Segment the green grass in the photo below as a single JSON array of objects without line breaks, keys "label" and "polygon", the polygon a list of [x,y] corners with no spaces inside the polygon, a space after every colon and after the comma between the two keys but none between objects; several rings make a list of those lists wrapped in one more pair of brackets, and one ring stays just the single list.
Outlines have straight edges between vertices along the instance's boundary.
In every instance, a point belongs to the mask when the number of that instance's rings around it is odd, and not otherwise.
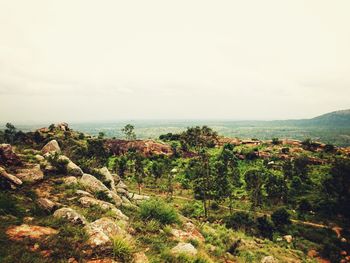
[{"label": "green grass", "polygon": [[113,238],[113,256],[117,259],[121,260],[123,262],[131,262],[133,256],[132,255],[134,248],[132,244],[128,240],[121,236],[117,236]]},{"label": "green grass", "polygon": [[143,219],[147,220],[151,220],[153,219],[158,221],[159,223],[163,224],[167,224],[178,223],[179,221],[179,217],[177,211],[171,206],[164,201],[160,199],[151,199],[149,200],[143,201],[140,205],[140,217]]}]

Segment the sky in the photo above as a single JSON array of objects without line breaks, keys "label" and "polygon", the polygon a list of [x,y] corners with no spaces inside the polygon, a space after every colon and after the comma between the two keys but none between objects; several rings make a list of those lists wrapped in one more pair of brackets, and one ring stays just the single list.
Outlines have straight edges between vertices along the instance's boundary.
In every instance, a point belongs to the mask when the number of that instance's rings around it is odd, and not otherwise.
[{"label": "sky", "polygon": [[350,108],[350,0],[245,0],[214,1],[198,0],[121,1],[64,0],[57,1],[37,0],[0,0],[0,122],[83,121],[130,119],[204,119],[259,120],[309,118],[331,111]]}]

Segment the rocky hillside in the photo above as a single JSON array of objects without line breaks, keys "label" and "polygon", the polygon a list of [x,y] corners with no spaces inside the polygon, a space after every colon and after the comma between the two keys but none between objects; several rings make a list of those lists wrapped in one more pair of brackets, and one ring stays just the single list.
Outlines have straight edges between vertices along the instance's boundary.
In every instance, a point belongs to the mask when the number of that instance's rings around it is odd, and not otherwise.
[{"label": "rocky hillside", "polygon": [[[195,200],[182,173],[184,167],[200,156],[191,149],[171,148],[168,143],[137,140],[131,141],[102,139],[73,131],[64,123],[23,135],[13,144],[0,144],[0,262],[87,262],[91,263],[128,262],[142,263],[153,262],[195,263],[208,262],[260,262],[264,263],[289,262],[329,262],[323,250],[333,252],[345,262],[349,262],[346,230],[339,228],[333,230],[325,224],[315,224],[294,218],[296,224],[290,231],[286,228],[276,231],[279,226],[270,222],[271,213],[261,210],[257,211],[255,220],[247,215],[246,205],[248,196],[239,192],[235,193],[237,201],[232,218],[228,221],[221,215],[233,212],[231,205],[224,200],[210,204],[211,215],[204,218],[201,204]],[[302,142],[294,140],[280,140],[266,141],[219,137],[211,151],[215,154],[226,145],[235,145],[234,159],[241,160],[243,167],[250,165],[254,167],[263,163],[272,169],[279,170],[279,162],[286,161],[290,162],[308,153],[308,158],[302,161],[321,169],[330,165],[332,154],[347,156],[350,150],[314,142]],[[337,247],[324,247],[320,237],[340,244],[343,249],[340,254]],[[152,177],[160,172],[164,173],[163,177]],[[163,164],[174,168],[170,171]],[[124,166],[129,168],[127,172],[123,171]],[[169,175],[177,173],[177,178]]]}]

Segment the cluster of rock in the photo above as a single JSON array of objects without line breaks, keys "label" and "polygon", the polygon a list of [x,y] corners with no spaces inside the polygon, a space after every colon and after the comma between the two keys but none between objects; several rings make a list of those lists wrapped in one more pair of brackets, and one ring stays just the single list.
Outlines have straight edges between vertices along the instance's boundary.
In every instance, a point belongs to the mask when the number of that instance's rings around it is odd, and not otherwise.
[{"label": "cluster of rock", "polygon": [[116,139],[111,139],[106,142],[106,146],[111,153],[115,155],[119,155],[124,154],[130,149],[135,149],[142,154],[147,157],[154,155],[170,155],[174,154],[170,146],[164,143],[157,142],[153,140],[132,140],[132,141]]},{"label": "cluster of rock", "polygon": [[[35,201],[39,207],[49,213],[52,213],[53,217],[59,218],[67,222],[67,224],[82,225],[88,235],[86,246],[90,248],[90,253],[94,253],[98,251],[112,251],[113,239],[116,236],[121,236],[133,243],[132,237],[127,231],[129,218],[119,209],[121,206],[134,207],[139,200],[144,200],[147,196],[134,195],[128,191],[128,188],[118,175],[110,173],[106,167],[94,171],[95,175],[84,173],[82,169],[67,157],[61,154],[61,150],[57,141],[53,140],[45,145],[41,151],[41,155],[36,155],[35,158],[41,164],[29,164],[24,167],[17,168],[15,175],[9,173],[2,167],[0,167],[0,178],[6,181],[13,188],[19,187],[25,182],[29,182],[33,183],[42,180],[47,172],[57,171],[57,166],[63,167],[65,172],[62,177],[63,183],[67,185],[75,185],[82,188],[77,190],[75,199],[77,207],[98,207],[103,210],[110,211],[112,218],[106,217],[90,222],[73,207],[69,207],[44,197],[39,198]],[[33,225],[23,224],[19,226],[13,226],[6,231],[10,239],[16,240],[29,238],[34,240],[38,239],[42,236],[54,235],[58,232],[54,229]],[[9,156],[10,160],[14,160],[19,157],[6,145],[6,156]],[[144,262],[148,262],[147,257],[143,254],[137,253],[135,263],[139,257]],[[108,200],[100,200],[101,192],[103,197]]]}]

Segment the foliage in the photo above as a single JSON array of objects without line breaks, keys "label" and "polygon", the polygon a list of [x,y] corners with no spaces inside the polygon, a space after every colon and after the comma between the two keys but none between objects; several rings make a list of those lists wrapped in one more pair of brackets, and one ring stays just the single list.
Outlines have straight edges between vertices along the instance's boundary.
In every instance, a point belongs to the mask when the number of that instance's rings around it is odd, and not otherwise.
[{"label": "foliage", "polygon": [[183,206],[181,210],[181,212],[184,216],[192,218],[198,218],[204,214],[203,206],[198,202],[186,202]]},{"label": "foliage", "polygon": [[245,212],[237,212],[232,215],[228,216],[225,218],[225,222],[226,226],[230,228],[244,230],[249,232],[254,227],[255,223],[253,218],[249,213]]},{"label": "foliage", "polygon": [[200,151],[203,148],[209,147],[210,148],[214,147],[216,143],[217,139],[217,133],[207,126],[203,126],[201,127],[197,126],[195,127],[191,127],[189,128],[181,134],[181,141],[182,147],[186,149],[190,148],[194,148],[196,151]]},{"label": "foliage", "polygon": [[136,139],[136,135],[134,131],[134,126],[130,124],[126,124],[128,125],[125,125],[123,129],[122,130],[122,131],[124,134],[127,140],[134,140]]},{"label": "foliage", "polygon": [[262,205],[263,199],[263,194],[262,190],[266,176],[267,172],[268,171],[254,168],[247,171],[244,176],[246,184],[246,188],[250,196],[250,198],[252,203],[252,207],[254,208]]},{"label": "foliage", "polygon": [[121,236],[115,236],[113,239],[113,254],[115,258],[123,261],[124,262],[131,262],[132,258],[133,258],[132,254],[134,249],[130,242],[128,240]]},{"label": "foliage", "polygon": [[172,207],[171,206],[160,199],[151,199],[149,200],[143,201],[140,205],[140,214],[141,218],[147,220],[151,220],[153,219],[158,221],[162,224],[170,224],[179,222],[179,217],[177,211]]},{"label": "foliage", "polygon": [[276,227],[280,229],[287,225],[290,225],[291,223],[290,217],[291,217],[290,213],[284,208],[280,208],[278,209],[272,213],[271,218]]}]

